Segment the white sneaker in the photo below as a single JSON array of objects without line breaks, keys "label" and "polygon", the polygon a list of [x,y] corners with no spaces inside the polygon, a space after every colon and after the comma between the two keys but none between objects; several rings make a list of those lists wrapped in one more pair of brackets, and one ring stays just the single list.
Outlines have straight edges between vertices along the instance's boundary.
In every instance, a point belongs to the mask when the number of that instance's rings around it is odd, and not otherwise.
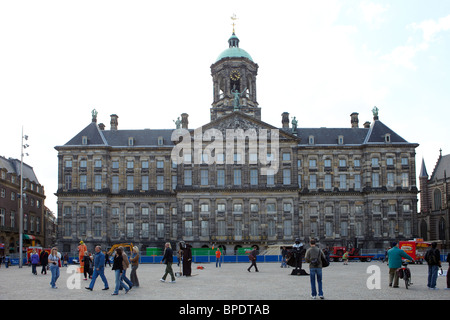
[{"label": "white sneaker", "polygon": [[161,278],[160,280],[161,282],[165,282],[165,280]]},{"label": "white sneaker", "polygon": [[316,299],[316,296],[311,295],[312,300],[313,299]]},{"label": "white sneaker", "polygon": [[173,280],[168,283],[177,283],[175,282],[177,281]]}]

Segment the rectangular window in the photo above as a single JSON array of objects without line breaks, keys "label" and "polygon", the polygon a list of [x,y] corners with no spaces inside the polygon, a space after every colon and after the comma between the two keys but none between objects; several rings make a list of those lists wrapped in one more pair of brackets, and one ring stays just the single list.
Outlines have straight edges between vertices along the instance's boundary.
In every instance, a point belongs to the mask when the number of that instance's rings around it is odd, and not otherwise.
[{"label": "rectangular window", "polygon": [[203,186],[207,186],[209,184],[208,177],[209,179],[208,174],[208,169],[202,169],[200,170],[201,178],[201,185]]},{"label": "rectangular window", "polygon": [[95,222],[94,225],[94,237],[101,237],[102,235],[102,226],[101,222]]},{"label": "rectangular window", "polygon": [[388,172],[387,175],[387,187],[394,187],[394,173],[390,172]]},{"label": "rectangular window", "polygon": [[164,228],[164,223],[157,223],[157,238],[164,238],[165,229]]},{"label": "rectangular window", "polygon": [[288,236],[288,237],[292,235],[292,221],[290,220],[284,220],[283,229],[284,227],[284,236]]},{"label": "rectangular window", "polygon": [[95,184],[94,182],[95,190],[101,190],[102,188],[102,176],[100,175],[96,175],[94,176]]},{"label": "rectangular window", "polygon": [[341,174],[339,178],[340,179],[339,182],[340,183],[339,187],[341,190],[345,190],[347,187],[347,175],[343,174]]},{"label": "rectangular window", "polygon": [[282,156],[282,160],[285,161],[290,161],[291,159],[291,154],[289,153],[283,153]]},{"label": "rectangular window", "polygon": [[87,176],[85,175],[80,175],[80,189],[82,190],[86,190],[87,188]]},{"label": "rectangular window", "polygon": [[354,176],[354,188],[358,190],[359,189],[361,189],[361,175],[357,174],[355,175]]},{"label": "rectangular window", "polygon": [[409,174],[407,173],[402,173],[402,187],[404,188],[408,188],[409,186]]},{"label": "rectangular window", "polygon": [[184,185],[187,186],[192,186],[192,170],[184,170]]},{"label": "rectangular window", "polygon": [[129,191],[133,191],[134,189],[134,176],[127,176],[127,190]]},{"label": "rectangular window", "polygon": [[129,223],[131,222],[127,223],[127,233],[126,233],[128,238],[130,238],[134,237],[134,223]]},{"label": "rectangular window", "polygon": [[224,203],[220,203],[218,204],[217,205],[217,211],[220,212],[225,212],[226,205]]},{"label": "rectangular window", "polygon": [[157,207],[156,210],[156,214],[159,215],[164,215],[164,207]]},{"label": "rectangular window", "polygon": [[332,187],[332,176],[330,174],[326,174],[325,176],[324,187],[325,190],[330,190]]},{"label": "rectangular window", "polygon": [[163,169],[164,167],[164,161],[160,160],[156,161],[156,168],[159,169]]},{"label": "rectangular window", "polygon": [[311,175],[310,176],[309,185],[309,189],[313,189],[313,190],[317,188],[317,176],[313,174]]},{"label": "rectangular window", "polygon": [[221,169],[217,170],[217,185],[220,186],[224,186],[225,184],[225,171],[224,169]]},{"label": "rectangular window", "polygon": [[291,170],[289,169],[283,169],[283,184],[286,185],[290,185],[291,183]]},{"label": "rectangular window", "polygon": [[222,220],[218,220],[220,221],[217,221],[217,235],[220,236],[226,236],[226,221]]},{"label": "rectangular window", "polygon": [[112,237],[114,238],[118,238],[119,236],[119,224],[117,223],[112,223]]},{"label": "rectangular window", "polygon": [[268,221],[268,235],[269,237],[273,237],[276,236],[276,225],[275,221],[271,219],[271,220]]},{"label": "rectangular window", "polygon": [[157,190],[164,190],[164,176],[157,176]]},{"label": "rectangular window", "polygon": [[242,222],[241,220],[237,220],[235,221],[234,222],[234,236],[237,237],[242,237]]},{"label": "rectangular window", "polygon": [[235,169],[233,170],[234,174],[233,179],[234,183],[232,184],[237,185],[241,185],[241,169]]},{"label": "rectangular window", "polygon": [[127,169],[133,169],[134,167],[134,162],[132,160],[128,160],[127,163]]},{"label": "rectangular window", "polygon": [[379,173],[372,173],[372,187],[374,188],[378,188],[380,186],[379,177]]},{"label": "rectangular window", "polygon": [[185,222],[185,236],[190,237],[193,235],[192,229],[193,225],[193,222],[188,220],[186,221]]},{"label": "rectangular window", "polygon": [[116,193],[119,192],[119,177],[117,176],[112,176],[112,192]]},{"label": "rectangular window", "polygon": [[253,237],[259,236],[259,221],[253,220],[250,223],[250,236],[255,236]]},{"label": "rectangular window", "polygon": [[72,176],[70,175],[65,175],[65,189],[67,190],[71,190],[72,188]]},{"label": "rectangular window", "polygon": [[141,187],[143,191],[148,191],[149,189],[149,176],[142,176],[141,179],[142,186]]},{"label": "rectangular window", "polygon": [[250,172],[250,184],[254,186],[257,185],[258,185],[258,169],[251,169]]},{"label": "rectangular window", "polygon": [[149,163],[146,159],[145,161],[141,161],[141,168],[144,169],[148,169],[149,167]]},{"label": "rectangular window", "polygon": [[141,236],[144,238],[148,238],[149,236],[149,223],[145,223],[147,222],[141,224]]},{"label": "rectangular window", "polygon": [[302,175],[299,174],[298,177],[298,187],[301,188],[302,188]]},{"label": "rectangular window", "polygon": [[275,182],[275,178],[274,174],[272,170],[267,170],[267,186],[274,186]]},{"label": "rectangular window", "polygon": [[202,220],[201,223],[201,236],[206,237],[210,236],[209,235],[209,221],[205,220]]}]

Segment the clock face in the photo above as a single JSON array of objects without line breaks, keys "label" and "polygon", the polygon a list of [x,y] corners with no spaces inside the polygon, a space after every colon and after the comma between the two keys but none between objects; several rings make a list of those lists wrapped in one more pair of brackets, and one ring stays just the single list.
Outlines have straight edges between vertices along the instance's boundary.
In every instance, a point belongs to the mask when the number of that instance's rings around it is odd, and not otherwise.
[{"label": "clock face", "polygon": [[238,70],[235,70],[231,71],[230,75],[230,79],[234,81],[238,81],[236,80],[240,79],[241,76]]}]

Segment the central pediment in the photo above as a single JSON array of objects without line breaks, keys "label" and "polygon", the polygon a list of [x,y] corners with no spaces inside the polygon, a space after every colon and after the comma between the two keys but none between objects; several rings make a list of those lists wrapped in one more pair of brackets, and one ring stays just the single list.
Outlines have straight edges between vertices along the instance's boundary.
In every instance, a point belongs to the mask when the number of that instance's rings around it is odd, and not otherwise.
[{"label": "central pediment", "polygon": [[294,140],[299,142],[300,138],[290,132],[273,126],[267,123],[250,116],[244,113],[239,111],[234,112],[229,114],[202,126],[201,128],[202,132],[204,132],[210,129],[215,129],[221,131],[222,135],[226,136],[228,130],[234,131],[239,130],[243,130],[244,132],[250,130],[256,130],[256,133],[260,133],[262,130],[266,130],[269,138],[274,129],[278,132],[279,138],[285,140]]}]

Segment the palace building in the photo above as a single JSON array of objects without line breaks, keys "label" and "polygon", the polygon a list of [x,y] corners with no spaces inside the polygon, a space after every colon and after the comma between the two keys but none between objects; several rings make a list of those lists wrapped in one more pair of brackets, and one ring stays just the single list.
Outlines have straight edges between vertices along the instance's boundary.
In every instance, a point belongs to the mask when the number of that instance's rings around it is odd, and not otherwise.
[{"label": "palace building", "polygon": [[199,128],[189,128],[189,113],[183,113],[176,123],[176,128],[120,130],[118,115],[112,113],[109,129],[97,121],[97,113],[93,112],[91,122],[68,142],[55,148],[58,152],[58,241],[61,251],[74,251],[80,240],[85,241],[90,251],[96,243],[106,248],[116,243],[131,242],[143,250],[149,247],[162,247],[164,242],[189,242],[195,247],[223,246],[228,252],[255,245],[262,249],[272,244],[292,244],[297,237],[305,242],[314,237],[323,245],[345,245],[357,242],[360,247],[385,249],[390,241],[411,238],[418,234],[415,149],[419,144],[408,142],[381,121],[377,109],[373,109],[373,122],[359,126],[358,112],[350,114],[349,128],[302,128],[285,112],[280,115],[281,126],[261,121],[261,111],[257,99],[257,76],[259,67],[248,53],[239,46],[239,40],[234,31],[228,42],[228,48],[221,53],[211,67],[214,94],[210,114],[210,122]]}]

